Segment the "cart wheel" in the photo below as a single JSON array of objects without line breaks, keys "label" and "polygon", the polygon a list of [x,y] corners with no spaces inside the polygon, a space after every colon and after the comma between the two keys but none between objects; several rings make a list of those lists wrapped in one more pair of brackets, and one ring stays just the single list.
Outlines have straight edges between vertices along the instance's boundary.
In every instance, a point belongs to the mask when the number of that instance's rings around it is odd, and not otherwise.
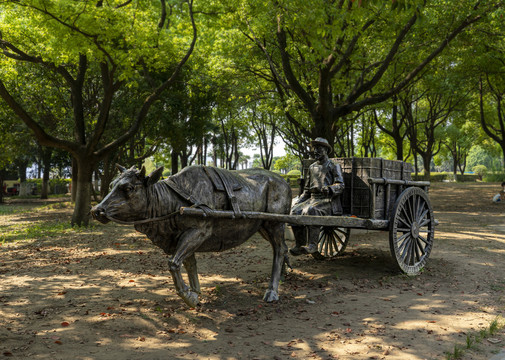
[{"label": "cart wheel", "polygon": [[319,236],[318,251],[312,254],[315,259],[320,260],[330,259],[337,256],[342,254],[346,247],[350,237],[351,230],[347,228],[334,227],[328,226],[322,226]]},{"label": "cart wheel", "polygon": [[430,254],[433,245],[435,225],[433,211],[426,193],[421,189],[417,187],[409,187],[400,194],[396,201],[392,215],[390,227],[390,247],[391,253],[398,267],[404,272],[409,275],[414,275],[418,274],[425,264]]}]

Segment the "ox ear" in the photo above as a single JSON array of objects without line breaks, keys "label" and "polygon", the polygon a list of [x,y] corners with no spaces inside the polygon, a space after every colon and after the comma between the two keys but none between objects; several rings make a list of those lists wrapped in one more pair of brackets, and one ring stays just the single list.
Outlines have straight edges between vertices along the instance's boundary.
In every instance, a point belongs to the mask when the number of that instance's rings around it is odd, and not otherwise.
[{"label": "ox ear", "polygon": [[143,179],[145,178],[146,170],[144,166],[142,166],[139,176],[142,180]]},{"label": "ox ear", "polygon": [[122,173],[127,170],[126,169],[126,168],[116,163],[115,165],[116,167],[120,172],[121,173]]},{"label": "ox ear", "polygon": [[150,173],[144,180],[145,185],[148,186],[152,185],[158,181],[161,177],[164,169],[164,167],[162,166]]}]

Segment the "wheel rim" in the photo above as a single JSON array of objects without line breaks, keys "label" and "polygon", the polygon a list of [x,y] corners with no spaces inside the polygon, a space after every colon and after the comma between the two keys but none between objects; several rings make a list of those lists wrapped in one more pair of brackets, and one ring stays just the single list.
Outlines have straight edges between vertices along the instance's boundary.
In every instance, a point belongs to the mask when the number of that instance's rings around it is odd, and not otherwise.
[{"label": "wheel rim", "polygon": [[425,264],[429,256],[433,245],[434,231],[433,212],[427,195],[422,189],[415,187],[410,187],[400,194],[395,205],[392,221],[392,225],[390,233],[390,245],[392,254],[397,264],[401,270],[410,275],[418,274]]},{"label": "wheel rim", "polygon": [[350,234],[350,229],[344,228],[322,226],[319,234],[318,251],[311,255],[315,258],[320,260],[332,258],[342,254],[346,247],[349,240]]}]

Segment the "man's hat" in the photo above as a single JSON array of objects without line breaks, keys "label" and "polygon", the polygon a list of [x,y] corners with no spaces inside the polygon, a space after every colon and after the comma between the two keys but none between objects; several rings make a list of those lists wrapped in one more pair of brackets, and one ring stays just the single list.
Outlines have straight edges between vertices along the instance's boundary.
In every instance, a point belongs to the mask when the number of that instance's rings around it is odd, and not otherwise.
[{"label": "man's hat", "polygon": [[328,154],[332,152],[333,150],[327,140],[321,137],[318,137],[316,138],[310,142],[311,146],[313,147],[317,145],[320,145],[326,147],[327,149]]}]

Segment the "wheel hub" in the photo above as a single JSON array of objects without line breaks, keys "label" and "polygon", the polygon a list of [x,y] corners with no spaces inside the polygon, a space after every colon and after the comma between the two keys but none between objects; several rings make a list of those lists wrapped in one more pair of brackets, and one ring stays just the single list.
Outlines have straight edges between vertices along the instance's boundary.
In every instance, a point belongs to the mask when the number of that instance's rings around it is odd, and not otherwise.
[{"label": "wheel hub", "polygon": [[414,239],[417,239],[419,235],[419,223],[418,225],[417,221],[414,221],[411,227],[411,234]]}]

